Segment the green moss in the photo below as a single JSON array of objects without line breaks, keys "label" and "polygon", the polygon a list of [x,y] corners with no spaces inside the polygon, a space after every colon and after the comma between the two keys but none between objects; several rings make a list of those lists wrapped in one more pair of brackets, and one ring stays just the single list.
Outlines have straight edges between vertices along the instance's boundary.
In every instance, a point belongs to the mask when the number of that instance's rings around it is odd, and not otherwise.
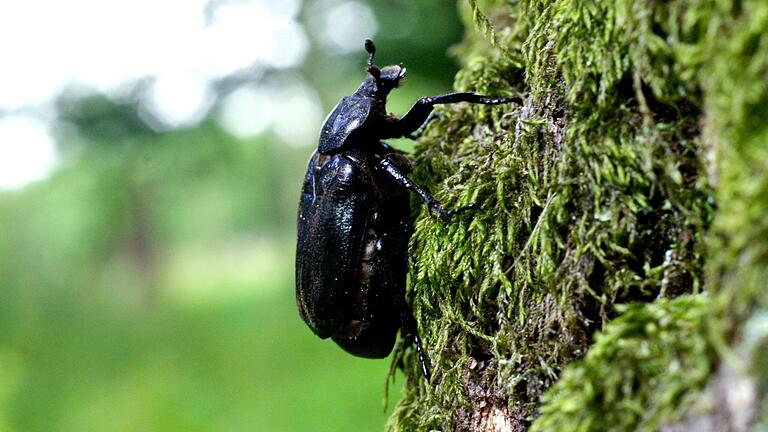
[{"label": "green moss", "polygon": [[768,84],[768,3],[753,1],[721,1],[712,7],[711,35],[705,48],[711,60],[702,67],[701,81],[705,92],[706,134],[715,165],[712,171],[717,187],[718,211],[711,234],[711,260],[708,268],[714,297],[720,309],[716,320],[712,320],[710,333],[718,337],[715,341],[726,358],[733,357],[723,345],[753,345],[748,358],[743,359],[758,391],[756,430],[763,430],[768,423],[768,381],[764,372],[768,359],[764,324],[768,302],[766,283],[768,279]]},{"label": "green moss", "polygon": [[762,1],[721,2],[711,25],[718,36],[711,38],[707,47],[715,61],[707,63],[702,76],[702,83],[706,93],[706,130],[716,162],[714,174],[717,180],[718,213],[713,229],[712,242],[713,258],[710,269],[713,286],[724,309],[724,327],[730,332],[735,332],[757,304],[768,307],[768,297],[764,282],[768,279],[768,84],[768,4]]},{"label": "green moss", "polygon": [[[610,408],[634,407],[627,416],[615,419],[618,430],[658,424],[681,413],[687,400],[700,387],[717,356],[728,355],[727,345],[756,306],[768,307],[764,281],[768,279],[768,52],[768,5],[760,1],[631,1],[603,2],[470,0],[462,6],[469,33],[455,52],[464,66],[456,78],[456,88],[494,95],[523,95],[524,106],[457,106],[443,108],[444,115],[418,144],[416,177],[450,207],[477,201],[481,210],[449,219],[433,218],[421,209],[411,244],[410,297],[435,372],[429,387],[419,377],[413,353],[397,350],[408,380],[389,430],[451,429],[461,408],[471,410],[478,397],[467,389],[483,387],[489,402],[505,401],[514,417],[533,420],[542,394],[557,380],[565,366],[591,354],[564,372],[564,378],[545,400],[546,424],[569,424],[557,415],[572,416],[563,406],[579,398],[609,397]],[[663,332],[627,334],[628,328],[670,318]],[[623,361],[643,358],[641,370],[628,372],[609,366],[611,355]],[[574,378],[602,379],[600,391],[580,395]],[[669,365],[687,365],[697,372],[689,377],[669,372]],[[617,389],[618,379],[632,372],[638,386]],[[589,405],[601,409],[584,413],[583,426],[602,415],[603,405]],[[688,296],[671,302],[665,299],[706,289],[713,291],[708,297]],[[704,244],[716,201],[719,207],[714,228]],[[624,310],[613,305],[631,302],[654,302]],[[626,343],[649,347],[648,358]],[[707,309],[711,318],[703,325],[698,314]],[[602,335],[593,347],[592,334],[602,329]],[[657,415],[652,419],[639,411],[648,408]],[[691,340],[681,337],[689,329]]]},{"label": "green moss", "polygon": [[557,383],[544,397],[541,415],[532,426],[531,431],[604,431],[617,430],[654,431],[664,424],[681,419],[688,398],[705,385],[712,369],[711,347],[705,337],[705,319],[711,315],[711,303],[706,295],[687,295],[671,300],[664,299],[653,303],[628,307],[622,316],[609,323],[604,330],[597,334],[586,358],[571,365],[565,370]]}]

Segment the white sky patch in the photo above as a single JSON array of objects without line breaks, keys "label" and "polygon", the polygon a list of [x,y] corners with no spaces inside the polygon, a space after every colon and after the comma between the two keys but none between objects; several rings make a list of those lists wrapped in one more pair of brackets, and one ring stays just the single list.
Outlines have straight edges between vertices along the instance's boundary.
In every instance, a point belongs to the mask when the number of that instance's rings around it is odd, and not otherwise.
[{"label": "white sky patch", "polygon": [[4,60],[0,72],[0,108],[10,109],[47,102],[70,82],[80,82],[107,93],[126,82],[148,76],[168,76],[191,75],[206,80],[214,80],[248,67],[264,67],[287,68],[300,64],[308,49],[307,37],[296,18],[301,5],[301,0],[279,2],[275,0],[245,1],[223,4],[215,9],[211,21],[206,24],[204,11],[208,0],[67,0],[26,0],[22,2],[0,2],[0,41],[0,57]]},{"label": "white sky patch", "polygon": [[287,85],[274,88],[273,98],[279,105],[280,109],[276,110],[273,126],[275,133],[289,145],[300,147],[316,145],[319,131],[323,116],[320,100],[314,90],[300,82],[295,82]]},{"label": "white sky patch", "polygon": [[267,9],[269,10],[270,14],[278,16],[285,16],[296,17],[300,11],[303,1],[304,0],[267,0],[264,4]]},{"label": "white sky patch", "polygon": [[328,46],[341,53],[360,52],[364,39],[373,37],[378,29],[377,21],[374,13],[370,7],[355,1],[324,0],[317,3],[313,11],[310,15],[309,23],[313,32]]},{"label": "white sky patch", "polygon": [[258,135],[266,131],[273,121],[273,105],[269,93],[262,86],[250,85],[241,88],[233,92],[223,101],[218,119],[223,128],[229,133],[238,138],[250,138]]},{"label": "white sky patch", "polygon": [[250,138],[271,129],[287,144],[295,146],[316,145],[317,135],[323,114],[321,102],[316,92],[296,77],[279,81],[247,86],[237,90],[231,94],[223,101],[218,120],[229,133],[240,138]]},{"label": "white sky patch", "polygon": [[[201,34],[202,60],[198,66],[203,72],[222,76],[255,64],[267,65],[274,67],[288,67],[297,65],[301,62],[308,48],[308,42],[302,28],[291,15],[271,15],[270,10],[259,1],[249,3],[236,3],[219,7],[214,15],[214,22]],[[282,41],[276,37],[277,33],[287,35]],[[291,60],[285,63],[283,56]],[[213,68],[210,72],[205,68]],[[275,51],[281,56],[276,56]]]},{"label": "white sky patch", "polygon": [[271,65],[276,68],[287,68],[301,63],[307,52],[309,47],[309,43],[303,27],[299,24],[294,22],[290,22],[276,30],[272,36],[274,43],[270,44],[270,49],[268,54],[264,56]]},{"label": "white sky patch", "polygon": [[[244,0],[220,3],[206,16],[207,0],[26,0],[22,1],[0,1],[0,85],[0,109],[8,112],[33,109],[48,110],[54,98],[67,86],[79,84],[116,97],[125,92],[126,84],[147,77],[156,79],[142,102],[142,111],[153,116],[156,126],[168,128],[193,125],[203,118],[215,100],[211,83],[235,72],[265,68],[292,68],[302,62],[310,46],[302,25],[296,20],[303,0]],[[37,178],[41,167],[50,164],[49,151],[26,152],[20,149],[10,170],[8,150],[3,146],[3,177],[6,183],[23,184],[22,178]],[[42,136],[47,136],[46,124],[39,123],[38,145],[42,147]],[[19,177],[18,181],[6,180],[12,175]]]},{"label": "white sky patch", "polygon": [[151,116],[147,121],[152,125],[152,120],[157,120],[163,126],[172,128],[193,125],[203,119],[215,100],[215,95],[207,80],[187,74],[179,74],[175,76],[171,74],[163,74],[155,81],[144,101],[143,106]]},{"label": "white sky patch", "polygon": [[0,189],[13,189],[18,188],[28,183],[45,178],[53,171],[57,159],[55,143],[52,138],[47,132],[45,124],[28,117],[13,116],[0,119]]}]

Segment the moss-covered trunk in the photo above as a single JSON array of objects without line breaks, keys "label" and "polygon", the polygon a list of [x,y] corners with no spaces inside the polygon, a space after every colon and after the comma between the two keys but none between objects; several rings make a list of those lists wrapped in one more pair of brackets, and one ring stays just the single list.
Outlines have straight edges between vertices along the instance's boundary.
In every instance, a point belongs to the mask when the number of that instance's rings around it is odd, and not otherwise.
[{"label": "moss-covered trunk", "polygon": [[[524,97],[523,106],[462,106],[447,108],[417,146],[417,177],[451,207],[478,201],[480,210],[445,220],[420,213],[411,245],[410,297],[433,368],[432,383],[422,381],[413,351],[398,349],[408,382],[388,426],[389,430],[685,430],[709,421],[714,429],[750,427],[758,422],[766,374],[752,365],[768,364],[767,332],[768,272],[768,4],[765,0],[637,1],[461,1],[468,31],[465,41],[455,50],[463,65],[455,89]],[[752,397],[737,416],[718,389],[737,375]]]}]

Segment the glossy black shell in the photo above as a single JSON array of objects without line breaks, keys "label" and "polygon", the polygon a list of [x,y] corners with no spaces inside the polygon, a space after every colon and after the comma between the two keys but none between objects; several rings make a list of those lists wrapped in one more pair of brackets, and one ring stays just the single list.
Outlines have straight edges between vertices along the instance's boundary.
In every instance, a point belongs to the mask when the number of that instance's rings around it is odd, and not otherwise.
[{"label": "glossy black shell", "polygon": [[[404,298],[407,266],[407,247],[410,234],[408,191],[397,185],[377,167],[380,159],[393,150],[374,141],[362,149],[356,148],[326,156],[317,151],[311,157],[303,183],[298,216],[298,235],[296,257],[296,293],[298,309],[304,321],[321,338],[331,338],[346,351],[361,357],[382,358],[390,353],[401,324],[396,302]],[[342,129],[329,126],[330,134]]]},{"label": "glossy black shell", "polygon": [[358,94],[354,94],[343,98],[329,114],[324,121],[320,134],[318,149],[321,154],[328,154],[337,152],[349,147],[354,141],[357,136],[361,135],[374,106],[375,101],[371,97]]}]

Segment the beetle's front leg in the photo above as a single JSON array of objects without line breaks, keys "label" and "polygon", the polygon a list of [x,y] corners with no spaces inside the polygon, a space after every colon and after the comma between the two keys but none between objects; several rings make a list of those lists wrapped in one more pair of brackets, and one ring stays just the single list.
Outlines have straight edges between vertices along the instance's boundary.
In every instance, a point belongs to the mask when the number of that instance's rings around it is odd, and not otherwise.
[{"label": "beetle's front leg", "polygon": [[494,105],[513,102],[522,103],[522,99],[517,97],[513,98],[491,98],[471,92],[458,92],[438,96],[424,97],[418,100],[402,118],[393,120],[389,128],[393,136],[385,136],[394,138],[410,135],[419,129],[425,122],[433,110],[435,105],[463,102],[490,105]]},{"label": "beetle's front leg", "polygon": [[406,135],[404,137],[414,140],[419,139],[430,123],[436,119],[444,117],[441,113],[432,111],[428,116],[424,122],[413,132]]},{"label": "beetle's front leg", "polygon": [[476,203],[461,207],[457,209],[451,210],[444,209],[442,206],[431,194],[411,180],[404,172],[393,163],[389,156],[385,156],[379,163],[380,168],[384,170],[390,177],[394,181],[399,185],[418,195],[427,205],[430,212],[434,210],[442,216],[448,216],[476,208]]}]

